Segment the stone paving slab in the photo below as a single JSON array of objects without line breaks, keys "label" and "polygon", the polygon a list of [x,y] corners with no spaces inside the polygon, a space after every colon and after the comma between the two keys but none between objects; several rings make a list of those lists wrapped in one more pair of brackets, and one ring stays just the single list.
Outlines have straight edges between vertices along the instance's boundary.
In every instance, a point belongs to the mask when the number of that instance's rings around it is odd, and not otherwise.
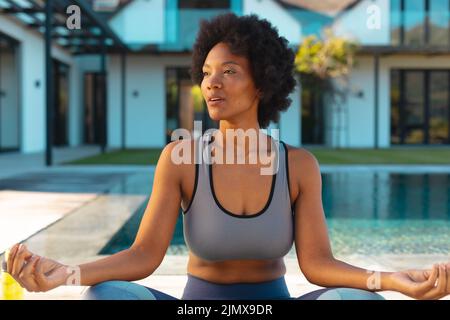
[{"label": "stone paving slab", "polygon": [[27,239],[82,206],[95,199],[98,195],[92,194],[51,193],[10,191],[0,191],[0,253],[4,251],[16,243]]},{"label": "stone paving slab", "polygon": [[99,253],[112,237],[143,203],[146,198],[144,195],[126,195],[106,194],[104,195],[99,195],[95,200],[88,203],[57,223],[48,228],[43,232],[35,235],[25,242],[30,250],[40,255],[46,256],[66,264],[73,265],[89,261],[93,256],[97,258]]}]

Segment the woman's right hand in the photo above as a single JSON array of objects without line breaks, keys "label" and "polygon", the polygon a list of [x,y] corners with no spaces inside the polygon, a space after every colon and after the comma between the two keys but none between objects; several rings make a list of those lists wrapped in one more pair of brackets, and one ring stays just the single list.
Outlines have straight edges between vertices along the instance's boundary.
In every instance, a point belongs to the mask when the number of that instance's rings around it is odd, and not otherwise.
[{"label": "woman's right hand", "polygon": [[43,257],[37,255],[28,250],[26,246],[22,244],[16,244],[10,249],[7,261],[7,272],[25,289],[30,292],[44,292],[65,284],[69,275],[67,266],[53,260]]}]

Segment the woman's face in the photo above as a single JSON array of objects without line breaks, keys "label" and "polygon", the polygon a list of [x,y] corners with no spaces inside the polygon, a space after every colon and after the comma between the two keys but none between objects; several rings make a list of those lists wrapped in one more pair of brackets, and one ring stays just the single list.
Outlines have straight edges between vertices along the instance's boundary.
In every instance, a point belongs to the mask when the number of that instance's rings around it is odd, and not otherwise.
[{"label": "woman's face", "polygon": [[257,122],[257,108],[259,100],[258,91],[255,87],[251,74],[250,65],[248,59],[244,57],[235,55],[230,51],[228,45],[223,43],[219,43],[211,49],[206,58],[202,69],[203,75],[203,79],[201,85],[202,94],[207,104],[209,115],[214,121],[223,120],[233,122],[243,117],[255,117]]}]

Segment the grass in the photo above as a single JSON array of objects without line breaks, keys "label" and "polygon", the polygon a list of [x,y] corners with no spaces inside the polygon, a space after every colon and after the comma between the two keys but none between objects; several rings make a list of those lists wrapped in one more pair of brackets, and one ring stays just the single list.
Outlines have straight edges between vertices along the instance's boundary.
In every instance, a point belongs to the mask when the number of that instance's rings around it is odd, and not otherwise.
[{"label": "grass", "polygon": [[102,154],[81,159],[75,161],[67,162],[64,164],[77,165],[155,165],[159,158],[162,148],[155,148],[151,149],[132,149],[113,151]]},{"label": "grass", "polygon": [[316,148],[305,148],[315,155],[320,164],[450,164],[450,147],[440,148],[435,148],[431,147],[427,148],[422,147],[414,148],[404,148],[376,149],[338,149]]},{"label": "grass", "polygon": [[[435,148],[433,147],[417,147],[381,149],[376,150],[372,149],[335,149],[320,147],[304,147],[309,151],[315,155],[320,164],[450,164],[450,147]],[[153,149],[130,149],[123,151],[115,151],[66,163],[66,164],[85,165],[155,165],[162,150],[160,147]]]}]

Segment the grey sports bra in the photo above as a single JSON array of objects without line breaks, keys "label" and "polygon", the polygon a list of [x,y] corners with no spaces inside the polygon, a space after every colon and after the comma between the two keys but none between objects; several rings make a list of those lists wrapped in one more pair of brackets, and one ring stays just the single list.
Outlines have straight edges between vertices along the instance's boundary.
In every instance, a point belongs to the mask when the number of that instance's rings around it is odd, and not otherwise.
[{"label": "grey sports bra", "polygon": [[278,169],[272,177],[272,182],[270,194],[266,204],[260,212],[248,216],[234,214],[221,206],[214,192],[212,176],[212,166],[204,161],[196,165],[195,183],[193,195],[189,205],[183,213],[184,238],[188,248],[197,256],[205,260],[215,261],[239,259],[273,259],[280,258],[286,255],[292,247],[294,239],[294,215],[290,202],[287,148],[282,141],[283,148],[278,144]]}]

